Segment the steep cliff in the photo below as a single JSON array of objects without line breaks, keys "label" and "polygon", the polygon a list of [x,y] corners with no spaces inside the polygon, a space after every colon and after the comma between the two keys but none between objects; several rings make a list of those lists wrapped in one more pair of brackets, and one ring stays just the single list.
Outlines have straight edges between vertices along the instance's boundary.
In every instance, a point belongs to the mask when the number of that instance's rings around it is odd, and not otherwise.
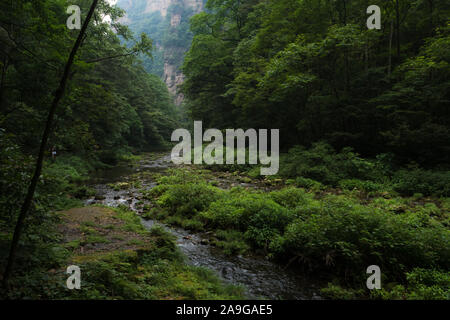
[{"label": "steep cliff", "polygon": [[119,0],[117,5],[125,10],[127,15],[121,21],[129,26],[132,31],[138,34],[142,32],[146,33],[154,40],[155,50],[153,60],[147,59],[143,62],[148,71],[161,77],[174,97],[175,103],[179,106],[183,100],[183,96],[178,92],[177,88],[183,81],[184,77],[180,70],[185,53],[189,48],[192,37],[189,31],[189,20],[191,16],[201,11],[204,6],[204,0]]}]

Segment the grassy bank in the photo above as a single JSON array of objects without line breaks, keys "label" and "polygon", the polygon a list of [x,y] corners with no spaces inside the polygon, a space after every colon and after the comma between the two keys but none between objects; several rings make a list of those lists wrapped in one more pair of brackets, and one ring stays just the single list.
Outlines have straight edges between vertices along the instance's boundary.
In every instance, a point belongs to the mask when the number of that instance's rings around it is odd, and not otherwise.
[{"label": "grassy bank", "polygon": [[[56,254],[51,260],[52,264],[39,268],[34,268],[32,273],[23,270],[16,274],[11,284],[12,288],[8,294],[3,292],[5,297],[14,298],[49,299],[204,299],[244,299],[243,288],[225,284],[210,271],[202,268],[188,266],[170,234],[160,228],[154,228],[148,232],[141,224],[135,213],[121,209],[112,209],[100,207],[85,207],[57,213],[58,225],[56,232],[59,236],[59,241],[53,244],[52,250]],[[78,265],[81,271],[81,290],[68,290],[66,286],[66,268],[71,265]]]},{"label": "grassy bank", "polygon": [[[302,272],[324,276],[329,279],[329,286],[321,290],[324,296],[330,298],[442,299],[450,299],[450,279],[448,275],[450,264],[449,198],[426,197],[417,194],[411,197],[401,196],[398,192],[382,190],[370,193],[363,189],[353,188],[341,188],[330,185],[317,188],[318,181],[308,188],[298,187],[293,180],[274,177],[264,180],[249,177],[248,172],[221,173],[190,167],[171,171],[168,176],[160,177],[158,186],[145,195],[155,205],[144,215],[197,231],[209,231],[211,244],[218,246],[229,254],[257,253],[290,265]],[[383,291],[369,292],[366,288],[366,268],[371,265],[380,265],[382,272]],[[223,179],[234,181],[224,187]]]},{"label": "grassy bank", "polygon": [[[55,161],[46,160],[32,209],[26,221],[8,293],[0,288],[0,298],[23,299],[232,299],[243,298],[243,289],[223,284],[213,273],[205,269],[188,266],[178,250],[172,237],[162,230],[154,229],[150,233],[144,229],[135,213],[122,209],[114,210],[97,207],[82,208],[82,199],[95,195],[95,191],[85,185],[94,170],[109,168],[105,163],[73,155],[59,155]],[[3,136],[0,142],[7,152],[1,154],[2,175],[0,179],[0,280],[4,269],[18,212],[30,179],[34,162],[32,158],[24,155],[17,146]],[[66,286],[66,268],[70,265],[79,265],[82,273],[81,290],[68,290]],[[124,154],[118,161],[130,164],[136,163],[143,157]]]}]

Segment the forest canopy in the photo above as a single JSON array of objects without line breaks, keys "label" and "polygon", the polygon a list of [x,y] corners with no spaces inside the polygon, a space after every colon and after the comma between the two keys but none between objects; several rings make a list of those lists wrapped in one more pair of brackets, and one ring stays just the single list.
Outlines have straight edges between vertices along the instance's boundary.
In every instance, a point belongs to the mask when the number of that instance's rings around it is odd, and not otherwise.
[{"label": "forest canopy", "polygon": [[205,11],[191,18],[191,29],[195,37],[182,67],[186,77],[183,87],[192,118],[203,120],[208,127],[282,128],[280,143],[285,150],[295,145],[311,146],[315,142],[326,141],[338,150],[350,146],[364,156],[374,156],[381,153],[392,153],[401,164],[413,161],[425,166],[449,164],[450,118],[449,15],[449,6],[443,1],[424,0],[370,1],[370,5],[378,5],[381,9],[381,30],[368,30],[366,23],[368,2],[361,0],[346,1],[288,0],[267,1],[209,0]]},{"label": "forest canopy", "polygon": [[[110,6],[106,1],[100,1],[94,17],[95,22],[90,24],[71,73],[69,86],[61,106],[57,111],[53,133],[48,144],[60,151],[95,158],[107,163],[113,163],[122,155],[128,152],[164,146],[177,124],[175,107],[164,83],[157,77],[146,73],[136,55],[143,54],[151,57],[152,41],[144,33],[136,39],[127,27],[116,21],[125,13],[120,8]],[[19,1],[2,1],[0,19],[0,65],[2,72],[0,87],[1,110],[0,125],[27,153],[35,151],[41,136],[41,131],[54,90],[78,30],[67,30],[66,26],[68,1]],[[91,1],[81,0],[70,2],[81,7],[82,15],[87,13]],[[112,19],[110,23],[103,20],[106,15]],[[125,46],[122,40],[129,41],[130,46]]]},{"label": "forest canopy", "polygon": [[[129,0],[118,1],[128,12],[106,0],[0,0],[0,281],[0,299],[200,299],[399,299],[450,300],[450,8],[445,1],[429,0]],[[175,162],[177,146],[168,152],[178,136],[190,141],[193,123],[193,143],[180,152],[187,162]],[[66,23],[72,4],[81,7],[81,28],[69,28]],[[381,28],[369,29],[367,23],[371,4],[381,8]],[[218,161],[201,161],[203,150],[218,157]],[[276,170],[265,176],[261,169],[273,163]],[[225,133],[227,147],[220,153]],[[271,129],[270,143],[264,138]],[[83,276],[76,279],[76,268]],[[180,82],[182,94],[175,89]]]}]

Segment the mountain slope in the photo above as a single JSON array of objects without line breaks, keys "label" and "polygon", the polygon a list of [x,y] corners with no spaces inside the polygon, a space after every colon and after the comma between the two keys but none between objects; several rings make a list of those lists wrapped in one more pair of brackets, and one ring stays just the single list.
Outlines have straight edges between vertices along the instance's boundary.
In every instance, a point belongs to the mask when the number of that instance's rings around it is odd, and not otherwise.
[{"label": "mountain slope", "polygon": [[146,70],[162,78],[173,96],[177,105],[181,104],[183,97],[177,90],[177,86],[183,82],[184,77],[180,70],[184,55],[188,49],[192,40],[192,36],[189,30],[189,20],[192,15],[200,12],[204,6],[204,0],[118,0],[117,5],[126,11],[126,15],[122,20],[123,23],[129,26],[131,30],[137,34],[144,32],[153,39],[155,47],[154,56],[153,60],[149,59],[144,59],[144,63]]}]

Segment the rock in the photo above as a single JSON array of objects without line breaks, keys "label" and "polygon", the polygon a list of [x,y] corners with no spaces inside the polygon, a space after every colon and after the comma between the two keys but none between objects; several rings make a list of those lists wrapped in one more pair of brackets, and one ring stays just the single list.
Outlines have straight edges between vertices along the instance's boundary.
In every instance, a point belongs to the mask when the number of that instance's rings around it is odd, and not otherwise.
[{"label": "rock", "polygon": [[103,195],[96,195],[95,198],[95,200],[97,200],[101,201],[106,199],[107,198]]},{"label": "rock", "polygon": [[208,245],[209,243],[210,242],[206,239],[202,239],[200,243],[202,245]]},{"label": "rock", "polygon": [[130,187],[130,183],[124,182],[119,182],[121,183],[117,183],[116,186],[118,188],[123,190],[125,189],[129,189]]},{"label": "rock", "polygon": [[229,267],[225,267],[221,269],[222,276],[226,279],[231,279],[231,277],[233,270]]},{"label": "rock", "polygon": [[323,298],[315,293],[313,293],[312,301],[313,300],[323,300]]}]

